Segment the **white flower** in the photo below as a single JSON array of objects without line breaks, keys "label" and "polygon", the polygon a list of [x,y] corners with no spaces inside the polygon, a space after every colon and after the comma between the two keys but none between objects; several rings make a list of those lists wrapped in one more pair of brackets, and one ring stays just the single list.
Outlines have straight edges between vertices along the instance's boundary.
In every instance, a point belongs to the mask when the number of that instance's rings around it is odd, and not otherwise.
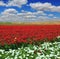
[{"label": "white flower", "polygon": [[20,59],[23,59],[22,56],[19,56]]},{"label": "white flower", "polygon": [[47,48],[50,50],[54,51],[54,47],[50,47],[52,48]]},{"label": "white flower", "polygon": [[33,46],[34,50],[36,50],[38,48],[35,46]]},{"label": "white flower", "polygon": [[60,57],[56,57],[59,59],[60,59]]},{"label": "white flower", "polygon": [[14,59],[17,59],[17,57],[16,55]]},{"label": "white flower", "polygon": [[13,59],[12,57],[11,59]]},{"label": "white flower", "polygon": [[1,54],[0,57],[2,56]]},{"label": "white flower", "polygon": [[58,40],[60,37],[60,36],[57,36]]},{"label": "white flower", "polygon": [[1,53],[4,54],[4,50],[0,50]]},{"label": "white flower", "polygon": [[25,58],[28,59],[28,57]]},{"label": "white flower", "polygon": [[50,54],[50,57],[55,56],[52,54]]},{"label": "white flower", "polygon": [[32,55],[31,57],[33,57]]},{"label": "white flower", "polygon": [[29,54],[26,55],[29,56]]},{"label": "white flower", "polygon": [[49,57],[49,55],[46,55],[46,57]]},{"label": "white flower", "polygon": [[36,59],[42,59],[40,57],[36,57]]}]

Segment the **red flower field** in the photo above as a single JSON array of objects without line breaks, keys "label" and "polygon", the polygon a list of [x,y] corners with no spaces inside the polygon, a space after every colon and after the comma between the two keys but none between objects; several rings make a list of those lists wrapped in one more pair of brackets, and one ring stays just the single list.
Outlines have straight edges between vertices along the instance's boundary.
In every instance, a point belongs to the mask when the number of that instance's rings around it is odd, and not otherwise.
[{"label": "red flower field", "polygon": [[32,43],[32,41],[37,41],[44,40],[46,38],[49,40],[51,40],[55,38],[60,35],[60,25],[0,25],[0,44],[4,45],[5,44],[11,44],[23,42],[27,43],[28,42]]}]

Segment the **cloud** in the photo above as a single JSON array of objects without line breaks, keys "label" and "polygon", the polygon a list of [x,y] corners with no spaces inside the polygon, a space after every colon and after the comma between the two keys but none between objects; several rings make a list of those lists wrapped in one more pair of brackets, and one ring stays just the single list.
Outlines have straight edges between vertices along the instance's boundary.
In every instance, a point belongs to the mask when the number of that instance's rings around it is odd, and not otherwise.
[{"label": "cloud", "polygon": [[47,15],[53,17],[55,15],[52,14]]},{"label": "cloud", "polygon": [[[22,12],[18,13],[18,11],[12,8],[8,9],[7,9],[3,12],[2,12],[0,17],[0,21],[7,22],[5,21],[12,22],[34,22],[45,21],[58,20],[60,20],[58,18],[54,17],[54,15],[53,14],[49,14],[47,17],[47,14],[42,11],[30,12],[29,12],[22,10]],[[52,16],[54,18],[49,18],[48,16]]]},{"label": "cloud", "polygon": [[0,2],[0,6],[5,6],[6,4],[1,1]]},{"label": "cloud", "polygon": [[47,3],[42,3],[39,2],[35,3],[30,3],[30,6],[34,9],[41,11],[47,11],[56,12],[60,12],[60,6],[55,6],[50,3],[46,2]]},{"label": "cloud", "polygon": [[6,15],[13,14],[17,14],[19,12],[14,9],[12,7],[11,9],[7,9],[3,12],[1,13]]},{"label": "cloud", "polygon": [[0,3],[0,6],[15,6],[20,7],[28,2],[27,0],[9,0],[7,4],[6,4],[2,1],[0,1],[1,5]]}]

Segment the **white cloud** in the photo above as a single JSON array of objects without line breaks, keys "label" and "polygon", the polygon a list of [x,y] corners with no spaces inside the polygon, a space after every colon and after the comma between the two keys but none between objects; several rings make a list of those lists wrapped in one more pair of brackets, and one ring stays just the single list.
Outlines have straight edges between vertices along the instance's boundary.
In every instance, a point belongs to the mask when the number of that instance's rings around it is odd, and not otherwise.
[{"label": "white cloud", "polygon": [[51,20],[47,15],[47,14],[42,11],[33,12],[29,12],[22,10],[21,14],[20,12],[19,14],[18,11],[14,9],[6,9],[5,11],[1,13],[0,20],[1,21],[5,21],[14,22],[18,21],[16,22],[27,22],[40,21],[45,21],[56,20],[60,20],[58,18],[54,18],[55,17],[51,14],[48,16],[53,16],[53,17]]},{"label": "white cloud", "polygon": [[2,5],[9,6],[15,6],[20,7],[28,2],[27,0],[9,0],[7,4],[6,4],[1,1],[0,2],[1,3],[0,6],[4,6]]},{"label": "white cloud", "polygon": [[39,3],[30,3],[30,6],[34,9],[41,11],[47,11],[56,12],[60,12],[60,6],[55,6],[50,3],[46,2],[48,3],[43,3],[37,2]]},{"label": "white cloud", "polygon": [[7,13],[7,15],[12,14],[17,14],[19,12],[14,9],[12,7],[11,9],[7,9],[3,12],[1,13],[6,15]]},{"label": "white cloud", "polygon": [[53,14],[49,14],[48,16],[53,16],[51,17],[55,16]]},{"label": "white cloud", "polygon": [[9,1],[7,6],[16,6],[21,7],[21,5],[23,5],[27,3],[27,0],[13,0],[11,1],[12,0]]},{"label": "white cloud", "polygon": [[5,6],[6,4],[1,1],[0,2],[0,6]]}]

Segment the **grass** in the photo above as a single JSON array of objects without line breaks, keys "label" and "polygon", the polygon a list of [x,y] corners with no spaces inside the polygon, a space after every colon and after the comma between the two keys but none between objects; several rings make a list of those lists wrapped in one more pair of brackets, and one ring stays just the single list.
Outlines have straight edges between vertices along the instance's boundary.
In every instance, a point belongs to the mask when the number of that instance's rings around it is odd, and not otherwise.
[{"label": "grass", "polygon": [[54,25],[52,24],[56,25],[60,25],[60,21],[43,21],[39,22],[35,21],[37,22],[0,22],[0,25]]}]

